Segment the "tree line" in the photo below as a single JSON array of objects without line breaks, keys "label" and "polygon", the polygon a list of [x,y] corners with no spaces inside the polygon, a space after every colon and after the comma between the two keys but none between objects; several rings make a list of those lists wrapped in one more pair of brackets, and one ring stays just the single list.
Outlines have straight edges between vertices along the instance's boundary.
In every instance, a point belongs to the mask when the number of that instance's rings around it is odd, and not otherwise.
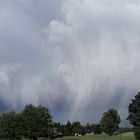
[{"label": "tree line", "polygon": [[[52,117],[50,112],[47,107],[41,106],[42,105],[36,106],[35,106],[31,104],[28,105],[26,105],[22,112],[11,111],[0,113],[0,138],[7,139],[21,139],[22,137],[27,138],[31,140],[37,140],[39,137],[44,138],[55,139],[56,137],[69,136],[80,135],[78,134],[83,135],[91,133],[98,134],[102,134],[103,132],[109,135],[113,135],[118,131],[121,120],[119,115],[116,109],[109,109],[107,112],[103,113],[103,115],[101,119],[99,124],[91,124],[83,125],[78,121],[72,123],[69,121],[65,124],[57,123],[52,121]],[[133,126],[134,133],[137,140],[140,140],[140,92],[139,92],[128,106],[129,115],[127,119],[128,119]]]},{"label": "tree line", "polygon": [[10,111],[6,112],[0,114],[0,138],[7,139],[20,139],[23,137],[31,139],[36,140],[40,137],[54,139],[57,137],[68,136],[80,135],[84,135],[89,133],[100,134],[103,132],[105,132],[110,135],[114,135],[112,134],[118,129],[120,121],[120,118],[117,112],[117,110],[113,109],[111,109],[107,112],[104,113],[102,118],[100,124],[87,124],[87,126],[84,126],[78,121],[72,123],[69,121],[65,124],[57,123],[52,121],[52,117],[49,111],[46,107],[41,106],[35,106],[31,104],[25,106],[24,110],[21,112]]},{"label": "tree line", "polygon": [[21,139],[23,136],[30,139],[37,140],[39,136],[40,137],[50,137],[51,140],[53,136],[53,126],[52,117],[49,111],[46,107],[41,106],[41,105],[36,107],[31,104],[29,105],[27,105],[22,112],[18,113],[14,111],[5,112],[0,114],[0,137],[2,138],[17,139]]},{"label": "tree line", "polygon": [[[81,133],[79,134],[84,134],[94,132],[94,134],[102,134],[100,133],[104,132],[109,135],[112,135],[119,130],[119,125],[121,121],[120,117],[116,109],[109,109],[107,112],[103,113],[103,115],[99,124],[93,125],[86,124],[88,125],[86,126],[81,126],[80,128],[80,124],[79,122],[75,123],[77,124],[76,130],[74,127],[75,126],[73,122],[72,126],[70,122],[67,123],[67,125],[62,126],[62,130],[61,132],[65,135],[72,135],[76,132]],[[139,140],[140,140],[140,92],[138,92],[136,96],[132,99],[130,104],[128,106],[128,116],[127,121],[128,119],[130,123],[133,127],[134,134],[136,139]],[[75,130],[77,131],[74,131]]]},{"label": "tree line", "polygon": [[64,125],[59,123],[55,123],[55,127],[56,127],[58,132],[62,133],[62,135],[67,136],[74,136],[75,134],[79,135],[77,134],[83,135],[92,133],[97,134],[102,134],[102,132],[105,132],[106,134],[113,135],[115,131],[117,131],[119,129],[120,117],[118,114],[117,110],[115,109],[109,109],[108,111],[104,113],[99,124],[87,124],[86,126],[80,125],[82,124],[78,121],[72,123],[69,121]]},{"label": "tree line", "polygon": [[71,123],[69,120],[66,124],[56,123],[55,122],[55,127],[58,133],[60,133],[64,136],[75,136],[88,134],[92,133],[97,134],[101,134],[102,132],[102,130],[100,124],[94,124],[80,125],[82,124],[78,121]]}]

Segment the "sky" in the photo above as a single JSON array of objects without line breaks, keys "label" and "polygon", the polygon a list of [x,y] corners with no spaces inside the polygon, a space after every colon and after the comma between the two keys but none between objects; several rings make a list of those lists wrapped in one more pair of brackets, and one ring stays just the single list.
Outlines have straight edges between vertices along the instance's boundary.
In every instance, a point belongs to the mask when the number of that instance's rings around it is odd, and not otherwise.
[{"label": "sky", "polygon": [[35,105],[41,104],[47,106],[50,110],[55,121],[65,122],[68,120],[74,121],[78,120],[84,123],[95,123],[99,122],[103,112],[107,111],[110,108],[116,108],[124,121],[127,117],[127,108],[132,99],[140,89],[140,83],[139,79],[140,71],[140,17],[140,4],[139,0],[0,0],[0,111],[6,111],[10,109],[21,110],[23,109],[25,105],[31,103]]}]

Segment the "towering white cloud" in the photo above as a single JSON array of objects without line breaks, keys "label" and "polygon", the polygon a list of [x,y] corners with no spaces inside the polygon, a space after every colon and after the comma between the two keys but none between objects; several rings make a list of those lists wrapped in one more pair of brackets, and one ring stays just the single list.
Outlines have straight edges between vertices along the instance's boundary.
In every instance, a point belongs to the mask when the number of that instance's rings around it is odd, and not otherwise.
[{"label": "towering white cloud", "polygon": [[[79,0],[53,1],[27,1],[17,0],[14,2],[6,1],[1,1],[0,12],[0,45],[0,61],[1,65],[0,78],[1,76],[0,85],[0,96],[4,102],[8,103],[16,108],[18,105],[23,106],[26,104],[31,102],[35,104],[47,104],[57,116],[60,120],[75,119],[80,119],[84,121],[88,119],[91,121],[95,119],[91,116],[98,110],[99,113],[96,112],[95,121],[103,110],[104,111],[110,107],[117,107],[123,116],[126,116],[128,102],[139,89],[140,61],[139,63],[140,55],[140,47],[139,49],[140,41],[140,31],[139,27],[140,21],[140,2],[136,0],[132,1],[128,0]],[[14,69],[10,70],[12,66]]]}]

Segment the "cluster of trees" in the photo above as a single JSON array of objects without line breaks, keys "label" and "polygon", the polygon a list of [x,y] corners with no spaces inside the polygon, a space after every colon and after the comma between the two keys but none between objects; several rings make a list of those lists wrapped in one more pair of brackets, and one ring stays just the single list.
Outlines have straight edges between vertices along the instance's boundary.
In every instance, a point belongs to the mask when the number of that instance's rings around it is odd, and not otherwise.
[{"label": "cluster of trees", "polygon": [[39,138],[37,137],[48,137],[52,138],[54,133],[54,129],[52,119],[52,117],[49,111],[46,107],[40,106],[38,106],[36,107],[30,104],[31,105],[27,105],[22,112],[18,113],[14,111],[11,111],[3,113],[0,114],[0,137],[2,138],[17,139],[21,139],[22,136],[35,140]]},{"label": "cluster of trees", "polygon": [[[114,133],[115,132],[119,130],[119,125],[121,121],[120,117],[116,109],[109,109],[108,111],[104,113],[102,118],[101,119],[100,124],[95,125],[91,125],[87,124],[87,126],[81,126],[80,122],[75,122],[72,124],[68,121],[66,125],[60,125],[59,123],[59,132],[60,132],[64,135],[74,135],[76,133],[82,134],[83,135],[87,133],[91,133],[92,132],[96,134],[101,134],[103,132],[107,133],[105,134],[113,135]],[[133,129],[135,136],[137,140],[140,140],[140,92],[138,92],[138,93],[129,105],[128,108],[128,110],[129,114],[128,119],[130,122],[130,124],[134,126]]]},{"label": "cluster of trees", "polygon": [[68,120],[67,124],[62,124],[62,125],[59,123],[55,123],[55,126],[57,133],[60,133],[64,136],[75,136],[73,135],[78,134],[85,135],[85,134],[94,132],[96,134],[101,134],[102,132],[102,130],[100,124],[96,124],[92,125],[87,124],[86,126],[82,125],[81,124],[81,123],[77,121],[72,123],[69,121]]},{"label": "cluster of trees", "polygon": [[[129,105],[128,108],[128,110],[129,114],[127,119],[129,120],[131,125],[133,126],[133,130],[136,138],[138,140],[140,140],[140,92],[138,92],[138,93]],[[118,131],[119,125],[117,124],[119,124],[121,120],[120,121],[120,116],[118,114],[116,110],[112,109],[108,110],[110,111],[104,113],[103,116],[103,118],[101,120],[101,124],[102,130],[106,133],[110,135],[114,135],[113,134],[117,129]]]},{"label": "cluster of trees", "polygon": [[36,140],[40,137],[48,137],[52,139],[56,137],[67,136],[73,136],[77,133],[78,134],[84,135],[87,133],[101,134],[103,131],[112,136],[114,132],[118,129],[118,125],[120,122],[120,118],[117,112],[117,110],[113,109],[111,109],[107,112],[105,112],[101,120],[101,123],[92,125],[87,124],[87,126],[82,126],[80,122],[77,121],[72,123],[69,121],[65,124],[55,123],[52,121],[52,117],[49,111],[46,107],[40,106],[34,106],[31,104],[25,107],[23,111],[18,113],[14,111],[5,112],[0,114],[0,137],[3,138],[17,139],[21,139],[21,137],[26,137],[31,139]]},{"label": "cluster of trees", "polygon": [[[103,115],[101,119],[100,124],[94,124],[90,125],[88,124],[85,126],[81,125],[81,123],[77,121],[72,123],[68,120],[67,124],[55,123],[52,121],[52,117],[49,111],[46,107],[41,106],[35,106],[31,104],[30,104],[26,106],[22,112],[17,112],[13,111],[5,112],[0,114],[0,138],[19,139],[23,137],[31,139],[36,140],[40,137],[53,139],[57,137],[68,136],[72,136],[76,134],[79,134],[84,135],[88,133],[100,134],[104,131],[106,134],[113,135],[119,128],[119,124],[121,121],[120,117],[116,109],[109,109],[107,112],[103,113]],[[137,140],[140,140],[140,91],[135,97],[130,104],[128,108],[129,114],[128,119],[130,122],[134,127],[134,133]]]},{"label": "cluster of trees", "polygon": [[87,124],[86,126],[82,126],[79,121],[71,123],[70,121],[66,122],[68,123],[64,125],[62,123],[62,125],[59,123],[55,123],[55,127],[58,132],[58,133],[62,133],[62,135],[67,136],[72,136],[76,134],[79,134],[84,135],[88,133],[101,134],[103,132],[107,133],[105,134],[113,135],[115,131],[116,132],[119,129],[120,117],[118,114],[117,110],[115,109],[111,109],[109,110],[103,114],[103,117],[101,119],[100,124],[90,124],[92,125]]},{"label": "cluster of trees", "polygon": [[72,123],[68,120],[67,124],[55,123],[52,121],[52,117],[49,111],[46,107],[40,106],[35,106],[31,104],[26,106],[22,112],[18,112],[18,113],[14,111],[5,112],[0,114],[0,138],[19,139],[23,137],[31,139],[36,140],[40,137],[53,139],[53,138],[65,136],[74,136],[75,134],[79,134],[84,135],[88,133],[101,134],[103,131],[112,136],[114,132],[118,129],[118,125],[120,122],[120,118],[115,109],[111,109],[107,112],[105,112],[101,120],[101,124],[95,124],[91,125],[87,124],[86,126],[81,125],[81,123],[77,121]]}]

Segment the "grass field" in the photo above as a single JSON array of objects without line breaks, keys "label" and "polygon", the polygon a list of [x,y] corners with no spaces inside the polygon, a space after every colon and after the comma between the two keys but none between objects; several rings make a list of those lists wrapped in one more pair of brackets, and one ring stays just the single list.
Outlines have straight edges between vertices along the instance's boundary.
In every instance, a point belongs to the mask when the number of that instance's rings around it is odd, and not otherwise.
[{"label": "grass field", "polygon": [[124,133],[120,135],[113,136],[101,135],[95,135],[81,136],[66,137],[65,137],[59,140],[135,140],[133,133],[134,132],[130,132],[128,133]]}]

